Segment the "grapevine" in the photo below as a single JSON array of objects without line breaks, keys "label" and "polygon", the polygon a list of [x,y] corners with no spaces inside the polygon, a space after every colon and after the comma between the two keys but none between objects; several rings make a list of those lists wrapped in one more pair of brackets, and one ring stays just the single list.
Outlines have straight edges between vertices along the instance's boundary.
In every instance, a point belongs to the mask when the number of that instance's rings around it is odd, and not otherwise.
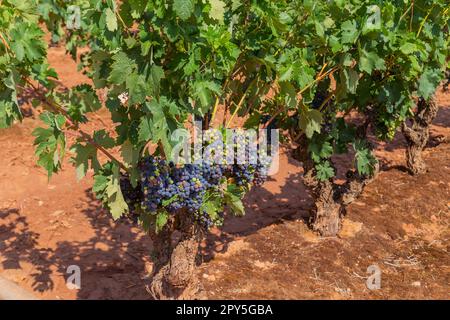
[{"label": "grapevine", "polygon": [[[323,1],[159,0],[113,1],[80,0],[0,0],[0,129],[23,119],[19,97],[29,89],[37,93],[32,105],[42,107],[42,126],[33,132],[38,162],[50,177],[61,169],[67,148],[80,180],[91,170],[94,175],[93,191],[115,220],[128,216],[139,223],[152,238],[157,258],[151,291],[155,298],[176,298],[195,281],[193,274],[199,242],[208,228],[222,225],[225,212],[241,216],[245,210],[242,200],[253,185],[261,185],[267,179],[272,162],[270,144],[257,149],[257,156],[248,150],[249,138],[238,135],[231,143],[236,156],[232,162],[211,161],[227,142],[225,132],[239,119],[244,119],[244,129],[280,129],[287,133],[282,141],[304,168],[304,183],[309,189],[314,201],[311,218],[311,228],[326,236],[336,236],[346,207],[376,175],[380,165],[373,152],[372,134],[379,141],[389,141],[401,127],[406,133],[405,120],[414,116],[416,101],[432,103],[434,91],[444,78],[449,54],[449,9],[445,0],[388,0]],[[91,82],[62,91],[57,88],[58,73],[49,66],[43,24],[51,35],[51,45],[64,45]],[[200,119],[204,130],[212,127],[219,116],[223,125],[215,128],[223,137],[203,136],[200,146],[201,156],[197,157],[195,145],[187,144],[186,151],[195,151],[192,163],[177,163],[171,157],[178,143],[173,138],[177,132],[193,125],[193,120]],[[109,111],[114,130],[110,133],[102,127],[89,134],[82,127],[102,107]],[[350,153],[354,160],[346,173],[347,180],[342,185],[336,182],[337,169],[333,162],[336,154]],[[70,133],[77,136],[75,143],[68,149],[66,136]],[[181,232],[181,240],[172,247],[171,234]],[[103,153],[108,160],[99,161],[98,153]],[[428,137],[426,133],[420,141],[423,146]],[[186,265],[172,262],[186,259]]]}]

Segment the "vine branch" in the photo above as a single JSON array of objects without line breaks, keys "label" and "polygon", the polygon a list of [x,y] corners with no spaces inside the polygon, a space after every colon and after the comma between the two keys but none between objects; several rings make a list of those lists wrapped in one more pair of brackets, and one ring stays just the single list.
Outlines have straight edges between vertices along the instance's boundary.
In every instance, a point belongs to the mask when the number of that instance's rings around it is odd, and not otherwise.
[{"label": "vine branch", "polygon": [[[68,128],[78,132],[83,140],[93,146],[98,150],[104,154],[111,160],[116,163],[119,167],[125,171],[128,171],[128,168],[119,160],[108,151],[104,147],[100,145],[87,133],[80,128],[79,127],[64,108],[55,102],[51,101],[46,97],[42,95],[39,95],[39,100],[46,105],[55,110],[59,112],[66,117],[66,120],[68,124]],[[27,78],[24,79],[37,93],[38,91],[35,85]]]}]

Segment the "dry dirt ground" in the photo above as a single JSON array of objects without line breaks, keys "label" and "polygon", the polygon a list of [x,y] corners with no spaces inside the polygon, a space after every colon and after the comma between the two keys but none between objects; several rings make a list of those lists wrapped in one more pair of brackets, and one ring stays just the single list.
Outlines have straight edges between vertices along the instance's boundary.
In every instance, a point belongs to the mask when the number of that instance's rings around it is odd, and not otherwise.
[{"label": "dry dirt ground", "polygon": [[[384,168],[374,183],[368,186],[361,197],[349,207],[343,228],[337,238],[320,238],[308,230],[306,223],[311,202],[301,182],[301,171],[293,159],[282,153],[279,173],[271,178],[263,187],[254,189],[245,200],[248,215],[242,218],[228,218],[221,229],[214,229],[203,244],[203,260],[198,272],[208,298],[243,299],[446,299],[450,298],[450,228],[450,94],[439,91],[438,96],[440,111],[432,129],[432,138],[424,156],[430,172],[420,177],[412,177],[403,170],[405,141],[399,134],[392,143],[378,145],[377,152]],[[44,171],[35,164],[31,131],[40,124],[35,113],[11,128],[0,131],[0,273],[43,299],[150,299],[145,287],[152,265],[150,257],[151,242],[140,229],[125,222],[114,222],[90,192],[93,180],[88,177],[78,183],[73,169],[67,160],[62,172],[49,181]],[[69,87],[88,80],[75,72],[76,66],[61,48],[52,48],[50,58],[61,77],[61,85]],[[81,290],[69,290],[66,285],[67,269],[69,265],[78,265],[83,273]],[[381,289],[370,291],[365,285],[370,264],[381,269]],[[112,129],[105,113],[100,113],[86,129],[103,128]],[[349,159],[339,158],[337,162],[344,165]]]}]

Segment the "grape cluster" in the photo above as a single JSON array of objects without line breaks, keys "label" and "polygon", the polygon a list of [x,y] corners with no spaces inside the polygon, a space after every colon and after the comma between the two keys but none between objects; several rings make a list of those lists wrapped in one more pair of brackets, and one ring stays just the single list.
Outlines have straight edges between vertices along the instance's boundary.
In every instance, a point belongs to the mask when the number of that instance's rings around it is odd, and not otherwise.
[{"label": "grape cluster", "polygon": [[224,176],[224,172],[222,166],[203,163],[201,164],[187,164],[180,166],[176,166],[171,162],[168,163],[164,160],[150,156],[145,158],[140,162],[141,182],[142,193],[141,208],[147,211],[154,212],[163,207],[170,213],[175,213],[179,210],[184,209],[188,212],[194,215],[201,224],[208,228],[213,224],[207,213],[201,210],[204,197],[207,191],[211,189],[218,190]]},{"label": "grape cluster", "polygon": [[261,155],[257,164],[236,164],[232,166],[231,175],[235,181],[238,186],[247,186],[248,184],[252,184],[260,186],[266,181],[270,165],[269,157],[261,157]]},{"label": "grape cluster", "polygon": [[202,169],[203,178],[206,180],[208,187],[213,188],[214,188],[218,187],[221,183],[222,178],[224,177],[224,173],[226,172],[226,167],[225,165],[213,164],[203,163],[201,167]]},{"label": "grape cluster", "polygon": [[136,210],[138,207],[142,198],[142,193],[140,185],[133,187],[130,181],[130,177],[128,175],[122,174],[121,173],[120,180],[120,187],[125,201],[129,207],[131,216],[134,217],[137,215]]},{"label": "grape cluster", "polygon": [[320,90],[319,90],[317,91],[316,92],[312,102],[312,107],[315,109],[319,109],[322,105],[326,99],[327,97],[327,93]]},{"label": "grape cluster", "polygon": [[197,222],[201,225],[208,229],[213,226],[214,222],[212,220],[210,216],[206,211],[202,210],[194,213],[194,216]]},{"label": "grape cluster", "polygon": [[[270,164],[269,157],[260,155],[254,159],[249,158],[256,155],[249,155],[248,141],[246,136],[238,135],[233,143],[237,152],[245,152],[247,162],[243,164],[233,164],[229,165],[224,162],[218,163],[212,160],[212,154],[204,160],[198,159],[192,164],[177,165],[157,157],[148,156],[140,160],[138,167],[140,172],[140,183],[138,188],[132,188],[128,178],[121,179],[121,187],[127,203],[130,208],[138,207],[147,212],[154,212],[163,209],[175,215],[181,209],[193,215],[198,223],[207,229],[214,224],[210,216],[202,207],[208,191],[222,192],[222,186],[227,182],[234,183],[240,187],[247,188],[249,184],[261,185],[267,177],[267,169]],[[214,148],[209,148],[215,154],[214,146],[223,149],[223,141],[221,135],[216,132],[209,139],[210,144]]]},{"label": "grape cluster", "polygon": [[271,164],[271,159],[272,158],[267,155],[260,153],[259,160],[258,164],[255,166],[255,170],[253,180],[253,184],[260,186],[261,185],[267,180],[268,172],[270,168]]},{"label": "grape cluster", "polygon": [[248,164],[236,164],[232,166],[232,173],[233,177],[235,180],[237,185],[241,186],[245,186],[252,182],[254,177],[254,167]]},{"label": "grape cluster", "polygon": [[[237,185],[241,186],[245,186],[249,184],[262,185],[267,178],[267,174],[271,163],[271,158],[263,150],[256,148],[252,148],[257,152],[250,152],[250,147],[253,142],[251,141],[249,135],[236,135],[234,142],[237,153],[244,150],[247,162],[242,164],[238,163],[231,166],[231,177],[233,177]],[[270,152],[270,141],[266,141],[269,144],[268,148]],[[270,139],[270,134],[267,138]],[[236,158],[236,162],[238,162]]]}]

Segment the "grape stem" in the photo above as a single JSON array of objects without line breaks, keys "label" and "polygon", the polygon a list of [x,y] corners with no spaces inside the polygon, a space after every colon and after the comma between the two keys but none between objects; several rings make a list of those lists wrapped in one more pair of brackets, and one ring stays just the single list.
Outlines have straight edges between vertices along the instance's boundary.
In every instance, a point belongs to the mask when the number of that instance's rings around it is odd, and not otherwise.
[{"label": "grape stem", "polygon": [[211,115],[210,123],[208,124],[212,125],[215,118],[219,103],[220,100],[219,97],[217,97],[215,103],[213,110],[212,117]]},{"label": "grape stem", "polygon": [[254,84],[258,77],[255,77],[248,86],[242,96],[236,108],[228,122],[226,126],[226,128],[229,128],[230,124],[231,126],[232,121],[240,109],[241,108],[246,96],[250,89]]},{"label": "grape stem", "polygon": [[0,33],[0,38],[2,41],[8,52],[9,51],[11,50],[9,45],[2,33],[1,31]]},{"label": "grape stem", "polygon": [[[301,95],[303,93],[313,85],[318,82],[320,81],[327,76],[333,73],[341,67],[335,67],[322,74],[323,70],[320,72],[316,79],[299,91],[297,95]],[[261,128],[261,129],[265,129],[274,121],[277,116],[286,110],[286,106],[283,106],[275,112],[272,116]]]},{"label": "grape stem", "polygon": [[[81,139],[90,144],[107,156],[111,160],[116,163],[119,167],[125,171],[128,171],[127,167],[120,161],[109,152],[102,146],[97,143],[89,134],[85,132],[81,129],[79,127],[64,108],[55,102],[50,101],[44,95],[39,95],[39,100],[43,103],[55,110],[59,112],[66,117],[66,121],[68,125],[68,129],[70,129],[79,132]],[[27,78],[23,79],[34,89],[37,94],[38,92],[36,86]]]},{"label": "grape stem", "polygon": [[322,112],[327,104],[332,98],[334,96],[334,92],[331,92],[328,96],[322,103],[319,108],[319,111]]},{"label": "grape stem", "polygon": [[[240,66],[235,69],[231,70],[224,83],[222,88],[222,92],[225,92],[230,80],[234,79],[235,77],[242,67],[243,66]],[[212,125],[215,119],[215,118],[220,100],[220,96],[217,96],[211,118],[208,125]],[[224,118],[223,120],[225,125],[227,109],[227,105],[225,102]],[[236,66],[242,57],[242,54],[240,54],[237,59],[236,62]]]},{"label": "grape stem", "polygon": [[422,30],[424,25],[432,11],[434,7],[434,3],[431,8],[429,10],[427,14],[421,23],[418,31],[416,35],[416,37],[420,37],[419,36]]}]

